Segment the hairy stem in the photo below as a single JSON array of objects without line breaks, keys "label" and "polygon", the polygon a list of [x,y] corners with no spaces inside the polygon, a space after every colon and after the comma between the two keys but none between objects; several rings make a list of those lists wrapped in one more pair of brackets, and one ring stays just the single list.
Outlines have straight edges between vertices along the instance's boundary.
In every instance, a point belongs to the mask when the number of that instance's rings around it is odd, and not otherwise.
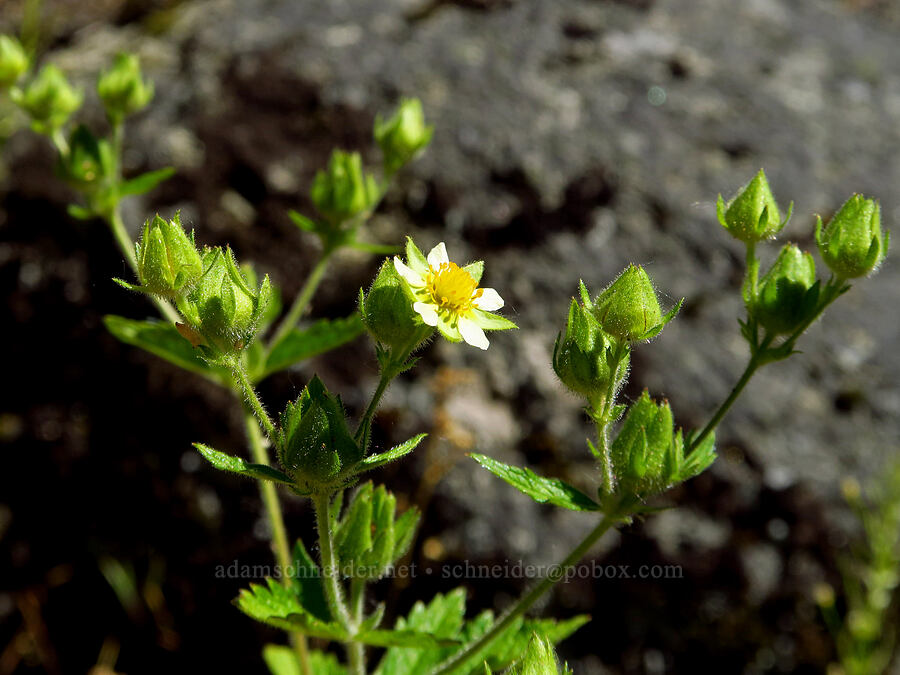
[{"label": "hairy stem", "polygon": [[382,369],[379,381],[355,434],[355,441],[365,450],[368,444],[372,421],[382,398],[393,377],[390,371]]},{"label": "hairy stem", "polygon": [[610,454],[609,439],[609,427],[612,422],[610,418],[615,403],[616,389],[619,383],[618,370],[627,348],[623,343],[618,343],[613,358],[612,374],[605,394],[602,408],[598,415],[592,415],[595,421],[598,437],[604,493],[608,495],[612,495],[615,485],[615,481]]},{"label": "hairy stem", "polygon": [[309,274],[300,292],[295,299],[290,309],[282,320],[268,344],[266,349],[268,353],[295,328],[298,322],[306,310],[320,283],[327,269],[333,251],[326,250]]},{"label": "hairy stem", "polygon": [[236,381],[248,404],[258,420],[270,442],[275,443],[277,436],[275,425],[269,416],[257,394],[253,385],[250,381],[244,366],[240,361],[238,356],[232,361],[232,370]]},{"label": "hairy stem", "polygon": [[[340,570],[334,547],[330,507],[332,499],[330,494],[321,493],[313,495],[312,499],[316,515],[324,590],[328,606],[333,619],[342,625],[352,636],[358,627],[345,602],[343,590],[339,580]],[[356,642],[350,639],[345,643],[351,674],[356,675],[365,675],[364,652],[357,647]]]},{"label": "hairy stem", "polygon": [[[261,497],[272,532],[272,547],[276,560],[283,571],[289,569],[293,563],[289,542],[278,495],[273,483],[266,481],[258,481]],[[245,416],[245,427],[253,461],[260,464],[269,465],[269,459],[259,425],[253,414],[248,412]],[[291,638],[303,675],[313,675],[310,664],[306,637],[301,632],[292,632]]]},{"label": "hairy stem", "polygon": [[604,516],[596,527],[557,565],[553,567],[548,575],[529,590],[493,624],[490,630],[479,639],[469,645],[433,670],[431,675],[443,675],[476,658],[520,616],[524,614],[538,599],[564,577],[573,566],[585,556],[593,545],[611,528],[626,518],[625,513],[613,512]]}]

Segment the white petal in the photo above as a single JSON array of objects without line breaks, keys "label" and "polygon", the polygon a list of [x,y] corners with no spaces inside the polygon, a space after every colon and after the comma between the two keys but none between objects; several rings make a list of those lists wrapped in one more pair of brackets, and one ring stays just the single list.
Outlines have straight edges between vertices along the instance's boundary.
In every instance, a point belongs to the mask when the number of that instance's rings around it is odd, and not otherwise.
[{"label": "white petal", "polygon": [[450,263],[444,242],[441,242],[431,250],[427,256],[427,260],[430,267],[435,270],[439,269],[441,264]]},{"label": "white petal", "polygon": [[484,350],[488,349],[489,342],[485,335],[484,331],[473,321],[464,317],[460,317],[458,323],[458,327],[461,335],[466,343]]},{"label": "white petal", "polygon": [[483,288],[480,297],[473,301],[474,306],[485,311],[492,311],[500,309],[504,306],[504,301],[494,288]]},{"label": "white petal", "polygon": [[395,269],[399,275],[405,279],[411,286],[417,287],[424,286],[425,282],[422,276],[403,263],[399,257],[395,256],[393,260]]},{"label": "white petal", "polygon": [[438,315],[435,306],[432,304],[421,302],[417,302],[413,304],[413,308],[422,318],[425,323],[430,326],[436,326],[438,322]]}]

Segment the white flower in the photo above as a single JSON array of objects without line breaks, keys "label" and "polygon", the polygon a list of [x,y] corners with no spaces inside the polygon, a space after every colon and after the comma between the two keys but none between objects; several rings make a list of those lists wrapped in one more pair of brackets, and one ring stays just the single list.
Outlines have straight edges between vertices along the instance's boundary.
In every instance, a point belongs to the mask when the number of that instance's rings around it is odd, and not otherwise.
[{"label": "white flower", "polygon": [[408,238],[407,249],[407,264],[395,256],[393,261],[396,270],[406,283],[414,298],[413,308],[427,325],[436,327],[448,339],[455,342],[462,340],[475,347],[487,350],[489,342],[483,331],[516,328],[515,324],[502,317],[489,313],[503,307],[504,302],[495,289],[478,287],[483,266],[480,262],[461,267],[449,260],[444,242],[440,243],[431,250],[426,259],[412,241]]}]

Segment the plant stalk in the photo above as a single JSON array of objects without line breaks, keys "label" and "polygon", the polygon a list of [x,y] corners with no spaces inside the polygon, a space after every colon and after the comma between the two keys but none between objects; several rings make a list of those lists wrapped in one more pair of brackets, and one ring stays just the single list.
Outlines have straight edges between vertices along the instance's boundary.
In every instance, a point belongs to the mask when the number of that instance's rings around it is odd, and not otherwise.
[{"label": "plant stalk", "polygon": [[476,658],[520,616],[524,614],[538,599],[564,577],[573,566],[586,555],[592,546],[612,527],[623,520],[624,514],[614,512],[603,516],[599,523],[561,562],[556,565],[548,575],[527,592],[511,607],[503,615],[481,638],[466,647],[432,670],[431,675],[443,675]]},{"label": "plant stalk", "polygon": [[[272,548],[276,559],[283,572],[291,568],[293,561],[280,503],[274,484],[268,481],[258,481],[261,497],[272,531]],[[245,427],[253,461],[260,464],[269,465],[269,459],[259,425],[252,412],[248,412],[245,416]],[[303,675],[313,675],[310,663],[306,636],[299,632],[291,632],[291,638]]]},{"label": "plant stalk", "polygon": [[240,361],[239,357],[235,357],[232,362],[232,370],[236,380],[248,404],[258,420],[270,442],[275,443],[277,438],[277,434],[275,426],[264,407],[247,375],[246,369]]},{"label": "plant stalk", "polygon": [[[324,591],[332,618],[342,625],[352,636],[358,627],[345,602],[344,595],[339,579],[339,562],[335,556],[332,528],[332,520],[330,512],[331,494],[320,493],[311,496],[316,515],[320,553],[320,561],[324,583]],[[365,675],[364,653],[351,638],[345,643],[351,674],[356,675]]]},{"label": "plant stalk", "polygon": [[306,310],[320,283],[327,269],[333,250],[326,250],[309,274],[300,292],[294,301],[290,309],[281,322],[266,347],[266,354],[270,353],[295,327]]}]

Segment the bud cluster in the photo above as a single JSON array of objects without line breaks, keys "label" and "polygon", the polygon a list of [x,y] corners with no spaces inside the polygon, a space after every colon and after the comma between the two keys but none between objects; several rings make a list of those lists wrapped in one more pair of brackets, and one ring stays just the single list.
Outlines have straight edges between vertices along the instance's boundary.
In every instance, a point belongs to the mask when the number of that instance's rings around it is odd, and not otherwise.
[{"label": "bud cluster", "polygon": [[581,303],[572,299],[565,331],[558,336],[554,349],[553,366],[558,377],[572,391],[585,397],[597,409],[610,391],[614,392],[624,378],[627,370],[631,343],[654,338],[675,315],[680,307],[680,303],[664,316],[655,289],[645,270],[641,266],[630,265],[592,302],[584,283],[580,285]]},{"label": "bud cluster", "polygon": [[72,114],[81,107],[83,99],[83,93],[72,86],[59,68],[51,63],[42,68],[36,77],[27,84],[23,90],[14,89],[12,93],[14,101],[31,117],[34,130],[40,133],[51,135],[64,126]]}]

